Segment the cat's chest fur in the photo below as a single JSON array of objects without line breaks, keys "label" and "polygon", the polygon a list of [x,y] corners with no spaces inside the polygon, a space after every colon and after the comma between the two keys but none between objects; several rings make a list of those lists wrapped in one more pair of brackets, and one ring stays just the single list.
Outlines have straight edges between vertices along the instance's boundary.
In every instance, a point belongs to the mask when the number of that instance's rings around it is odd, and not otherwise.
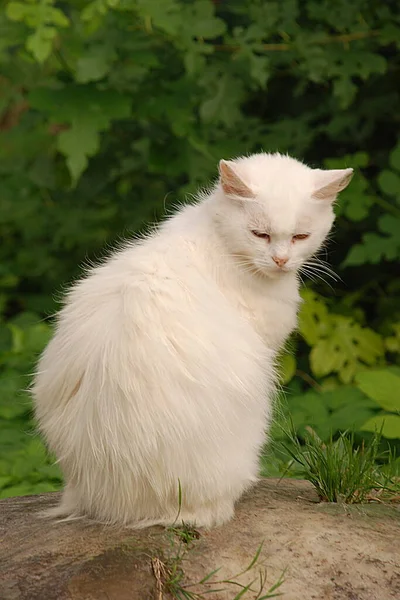
[{"label": "cat's chest fur", "polygon": [[295,277],[290,277],[285,280],[260,281],[247,285],[242,281],[240,286],[235,285],[235,290],[226,288],[226,292],[241,314],[262,338],[268,347],[277,352],[282,346],[289,335],[295,329],[297,322],[297,315],[301,300],[298,290],[298,284]]}]

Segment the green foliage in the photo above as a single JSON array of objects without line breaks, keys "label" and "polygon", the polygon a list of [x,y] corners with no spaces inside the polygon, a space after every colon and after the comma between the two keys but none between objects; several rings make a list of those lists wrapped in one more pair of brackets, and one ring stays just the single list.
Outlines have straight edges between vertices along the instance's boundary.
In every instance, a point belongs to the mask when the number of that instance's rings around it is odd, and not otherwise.
[{"label": "green foliage", "polygon": [[22,313],[5,323],[0,320],[0,485],[0,498],[51,491],[59,488],[61,480],[60,472],[48,455],[42,442],[35,432],[31,416],[31,405],[26,391],[29,381],[28,374],[38,354],[49,339],[51,332],[49,325],[40,321],[37,314]]},{"label": "green foliage", "polygon": [[26,38],[25,47],[39,63],[43,63],[49,56],[52,50],[54,42],[58,32],[56,27],[68,27],[69,21],[63,12],[54,6],[54,0],[31,0],[28,2],[18,2],[12,1],[8,3],[6,13],[9,19],[13,21],[20,21],[26,24],[28,28],[34,30]]},{"label": "green foliage", "polygon": [[377,181],[378,192],[392,199],[391,203],[385,200],[377,198],[380,203],[386,210],[378,219],[377,226],[378,233],[372,232],[365,233],[362,238],[362,243],[353,246],[345,260],[344,265],[361,265],[367,263],[377,264],[383,259],[390,261],[396,260],[400,253],[400,143],[394,149],[389,156],[389,168],[384,169],[378,174]]},{"label": "green foliage", "polygon": [[[400,282],[395,273],[400,253],[400,209],[399,78],[400,18],[396,3],[360,0],[330,2],[318,0],[249,0],[226,2],[207,0],[105,0],[58,2],[51,0],[9,1],[0,16],[0,177],[0,315],[0,494],[28,492],[60,484],[57,470],[40,471],[51,464],[33,438],[33,421],[26,390],[35,360],[49,336],[50,328],[42,319],[55,312],[62,287],[78,275],[82,262],[99,258],[108,246],[141,228],[215,176],[217,160],[262,149],[290,153],[314,165],[334,168],[354,166],[357,174],[336,205],[337,223],[328,261],[343,278],[331,288],[321,280],[306,284],[299,331],[280,360],[288,401],[281,410],[291,412],[302,442],[310,424],[324,441],[353,426],[360,441],[382,425],[383,442],[396,447],[400,444],[398,389],[400,354]],[[277,451],[274,461],[284,466],[289,457]],[[329,277],[323,266],[318,275]],[[22,472],[23,461],[32,467]]]},{"label": "green foliage", "polygon": [[391,499],[399,495],[400,489],[400,481],[397,475],[397,469],[392,455],[389,455],[389,470],[385,470],[377,464],[379,458],[380,434],[376,431],[369,442],[355,447],[354,435],[349,436],[344,431],[335,442],[330,438],[327,443],[323,443],[312,429],[308,428],[305,438],[304,446],[300,443],[294,432],[287,434],[293,446],[288,448],[289,455],[300,465],[303,477],[311,482],[316,489],[321,500],[329,502],[361,503],[373,500]]},{"label": "green foliage", "polygon": [[117,91],[109,90],[98,90],[87,84],[65,89],[35,89],[29,95],[29,101],[32,108],[38,110],[49,119],[49,123],[55,125],[60,121],[68,125],[67,129],[58,133],[57,148],[66,158],[66,164],[74,184],[87,166],[89,157],[94,155],[99,150],[100,140],[99,134],[108,128],[113,119],[128,117],[130,113],[130,99],[119,95]]},{"label": "green foliage", "polygon": [[306,342],[311,346],[310,359],[310,366],[315,376],[322,377],[332,373],[337,373],[340,379],[345,383],[349,383],[354,377],[358,369],[366,365],[375,365],[384,355],[384,346],[382,337],[371,329],[362,326],[352,317],[330,313],[322,300],[312,292],[305,291],[303,295],[306,302],[299,318],[299,329]]}]

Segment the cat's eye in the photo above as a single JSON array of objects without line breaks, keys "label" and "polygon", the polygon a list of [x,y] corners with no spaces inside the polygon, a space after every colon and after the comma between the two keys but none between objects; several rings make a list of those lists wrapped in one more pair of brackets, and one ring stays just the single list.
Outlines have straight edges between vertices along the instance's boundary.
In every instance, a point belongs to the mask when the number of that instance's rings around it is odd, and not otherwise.
[{"label": "cat's eye", "polygon": [[270,240],[270,236],[269,234],[264,232],[260,232],[256,230],[252,230],[251,233],[257,237],[264,239],[265,239],[268,241]]},{"label": "cat's eye", "polygon": [[308,238],[309,238],[310,234],[297,234],[292,237],[292,239],[293,241],[304,240]]}]

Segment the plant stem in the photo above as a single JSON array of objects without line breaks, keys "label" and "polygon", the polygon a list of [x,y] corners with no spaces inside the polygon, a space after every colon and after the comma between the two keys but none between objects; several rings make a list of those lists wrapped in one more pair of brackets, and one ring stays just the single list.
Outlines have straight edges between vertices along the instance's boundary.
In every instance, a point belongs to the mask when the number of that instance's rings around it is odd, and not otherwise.
[{"label": "plant stem", "polygon": [[308,374],[305,372],[301,370],[296,370],[295,374],[301,378],[312,387],[318,391],[318,392],[322,392],[323,390],[322,386],[316,381]]},{"label": "plant stem", "polygon": [[381,206],[389,212],[390,212],[395,216],[398,218],[400,217],[400,209],[399,209],[386,200],[377,196],[373,199],[375,203]]},{"label": "plant stem", "polygon": [[[341,43],[346,44],[355,41],[378,36],[380,32],[379,30],[373,30],[369,31],[363,31],[346,34],[334,35],[324,37],[320,39],[312,40],[309,45],[325,45],[333,43]],[[276,52],[282,51],[289,51],[294,49],[294,45],[289,43],[272,43],[268,44],[262,44],[262,50]],[[214,49],[223,51],[234,52],[241,49],[241,46],[237,46],[225,44],[214,44]]]}]

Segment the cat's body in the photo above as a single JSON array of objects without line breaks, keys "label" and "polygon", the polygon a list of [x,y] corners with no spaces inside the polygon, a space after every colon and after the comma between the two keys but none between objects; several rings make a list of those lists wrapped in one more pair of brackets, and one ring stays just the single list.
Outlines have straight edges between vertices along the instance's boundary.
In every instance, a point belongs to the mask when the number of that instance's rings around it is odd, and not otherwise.
[{"label": "cat's body", "polygon": [[[42,356],[33,389],[38,419],[49,445],[59,459],[67,482],[62,501],[55,514],[69,516],[87,515],[102,521],[138,526],[174,523],[179,510],[179,520],[209,527],[231,518],[235,501],[257,477],[258,457],[270,418],[275,383],[274,358],[295,325],[299,301],[297,267],[287,268],[294,256],[278,267],[282,252],[291,250],[284,240],[290,232],[291,245],[298,226],[298,215],[286,215],[275,239],[261,239],[259,228],[276,227],[269,216],[265,224],[265,202],[256,186],[265,179],[259,168],[244,174],[240,162],[221,164],[221,183],[197,204],[183,208],[149,237],[118,252],[103,265],[92,270],[88,277],[74,286],[59,317],[56,334]],[[320,246],[333,221],[330,199],[313,199],[321,224],[307,257]],[[311,169],[284,156],[257,155],[241,161],[260,161],[263,156],[268,181],[268,166],[289,161],[318,193],[324,186],[312,184]],[[273,259],[261,261],[267,242],[273,249]],[[286,181],[286,194],[296,194],[296,182]],[[349,172],[337,171],[335,182],[350,176]],[[280,193],[270,185],[271,197]],[[313,189],[306,189],[304,196],[309,199]],[[311,226],[308,216],[300,217]],[[177,497],[181,488],[181,506]]]}]

